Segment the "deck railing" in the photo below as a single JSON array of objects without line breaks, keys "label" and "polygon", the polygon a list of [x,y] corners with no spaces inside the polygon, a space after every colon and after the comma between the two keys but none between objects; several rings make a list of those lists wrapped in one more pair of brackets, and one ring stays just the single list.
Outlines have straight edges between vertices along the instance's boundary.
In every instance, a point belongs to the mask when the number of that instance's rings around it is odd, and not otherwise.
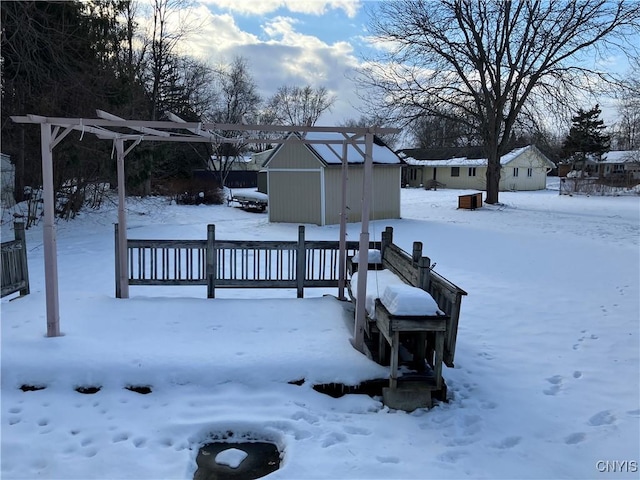
[{"label": "deck railing", "polygon": [[2,268],[1,277],[1,297],[20,291],[21,297],[30,293],[27,260],[27,253],[24,223],[20,222],[14,222],[14,240],[1,243],[1,264]]},{"label": "deck railing", "polygon": [[[340,274],[339,241],[306,241],[304,225],[298,228],[298,241],[225,240],[215,239],[215,225],[207,225],[207,240],[127,240],[127,275],[129,285],[207,285],[207,297],[214,298],[216,288],[287,288],[296,289],[298,298],[304,297],[304,288],[319,287],[338,287]],[[116,223],[116,297],[121,298],[118,241],[118,226]],[[359,247],[359,241],[347,241],[346,246],[347,257],[352,256]],[[371,242],[370,248],[379,248],[379,242]]]}]

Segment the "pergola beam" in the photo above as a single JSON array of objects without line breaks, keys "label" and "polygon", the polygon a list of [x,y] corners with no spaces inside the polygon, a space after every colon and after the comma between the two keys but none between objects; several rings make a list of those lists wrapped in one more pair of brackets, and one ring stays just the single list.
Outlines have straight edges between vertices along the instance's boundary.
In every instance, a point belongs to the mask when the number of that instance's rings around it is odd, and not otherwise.
[{"label": "pergola beam", "polygon": [[[362,136],[371,131],[375,135],[394,133],[399,132],[397,128],[375,126],[370,128],[356,127],[341,127],[296,125],[292,126],[286,125],[230,124],[224,124],[193,122],[153,121],[122,119],[124,120],[73,118],[47,117],[32,115],[25,116],[11,116],[12,120],[17,123],[49,123],[55,125],[69,125],[123,128],[143,127],[153,129],[187,129],[248,131],[291,132],[310,132],[343,133]],[[260,139],[261,143],[266,139]]]}]

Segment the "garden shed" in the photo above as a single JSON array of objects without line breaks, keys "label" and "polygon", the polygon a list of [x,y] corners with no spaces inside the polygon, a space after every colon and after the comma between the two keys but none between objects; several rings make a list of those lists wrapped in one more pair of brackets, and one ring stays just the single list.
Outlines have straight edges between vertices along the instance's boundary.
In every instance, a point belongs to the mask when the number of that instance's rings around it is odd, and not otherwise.
[{"label": "garden shed", "polygon": [[[334,144],[304,143],[299,133],[290,133],[286,141],[275,148],[265,160],[263,168],[266,172],[269,203],[269,222],[304,223],[322,225],[336,224],[340,222],[343,158],[343,146],[338,144],[346,138],[339,133],[327,132],[308,132],[304,138],[308,140],[326,140]],[[374,137],[372,157],[373,165],[373,191],[371,196],[370,219],[391,219],[400,218],[401,159],[378,138]],[[363,193],[364,160],[360,148],[351,142],[346,145],[346,167],[348,171],[347,198],[347,222],[361,222],[361,208]]]},{"label": "garden shed", "polygon": [[[465,156],[443,159],[421,158],[420,151],[404,150],[406,166],[404,181],[408,186],[430,188],[434,184],[446,188],[486,190],[486,174],[488,162],[486,158],[473,158]],[[499,187],[500,191],[528,191],[545,189],[547,174],[556,166],[542,152],[532,145],[515,149],[501,157],[501,175]]]}]

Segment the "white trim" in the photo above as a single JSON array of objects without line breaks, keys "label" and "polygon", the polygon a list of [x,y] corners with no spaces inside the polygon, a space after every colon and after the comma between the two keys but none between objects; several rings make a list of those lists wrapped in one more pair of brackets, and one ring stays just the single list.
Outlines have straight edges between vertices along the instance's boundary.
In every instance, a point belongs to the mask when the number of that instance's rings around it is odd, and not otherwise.
[{"label": "white trim", "polygon": [[320,172],[320,189],[321,187],[320,196],[321,222],[321,226],[326,226],[326,202],[325,179],[325,172],[323,168]]},{"label": "white trim", "polygon": [[280,168],[270,168],[266,167],[267,172],[323,172],[324,170],[323,168],[315,169],[300,169]]},{"label": "white trim", "polygon": [[[270,182],[270,178],[269,171],[267,168],[266,172],[267,180],[267,195],[269,196],[271,191]],[[268,222],[271,223],[271,209],[269,205],[267,209],[268,217]]]}]

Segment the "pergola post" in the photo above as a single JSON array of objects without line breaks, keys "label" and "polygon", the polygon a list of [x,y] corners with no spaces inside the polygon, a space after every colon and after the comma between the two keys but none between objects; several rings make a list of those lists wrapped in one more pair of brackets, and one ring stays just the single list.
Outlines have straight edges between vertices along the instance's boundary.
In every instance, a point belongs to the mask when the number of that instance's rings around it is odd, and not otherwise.
[{"label": "pergola post", "polygon": [[339,285],[338,297],[341,301],[345,299],[345,295],[344,293],[346,281],[346,223],[347,195],[347,150],[348,146],[346,140],[343,144],[342,153],[341,202],[340,224],[339,243],[339,274],[338,287]]},{"label": "pergola post", "polygon": [[117,174],[118,196],[118,247],[119,257],[117,260],[119,263],[119,272],[120,298],[129,298],[128,268],[127,259],[128,255],[127,242],[126,198],[125,175],[124,161],[125,157],[124,146],[124,139],[118,138],[114,140],[117,156]]},{"label": "pergola post", "polygon": [[55,208],[54,195],[52,141],[51,125],[47,123],[41,123],[41,132],[42,170],[42,192],[44,216],[43,234],[46,302],[47,330],[47,337],[53,337],[60,336],[57,255],[55,224]]},{"label": "pergola post", "polygon": [[365,149],[362,204],[362,214],[361,221],[362,227],[359,242],[359,271],[360,273],[357,284],[356,307],[356,318],[354,332],[353,344],[356,349],[362,352],[364,351],[364,327],[366,319],[366,312],[365,307],[367,283],[369,236],[369,225],[370,207],[372,196],[372,171],[373,135],[370,131],[365,134]]}]

